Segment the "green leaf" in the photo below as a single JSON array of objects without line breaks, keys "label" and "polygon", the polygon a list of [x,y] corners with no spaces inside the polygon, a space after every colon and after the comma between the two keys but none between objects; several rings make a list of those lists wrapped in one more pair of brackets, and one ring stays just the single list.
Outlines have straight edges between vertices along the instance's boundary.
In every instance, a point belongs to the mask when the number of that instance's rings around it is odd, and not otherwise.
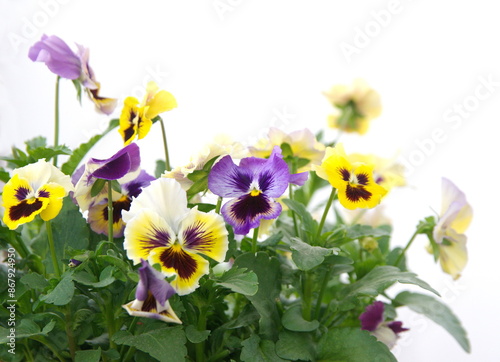
[{"label": "green leaf", "polygon": [[48,304],[52,304],[60,306],[68,304],[71,300],[73,296],[75,287],[72,279],[72,275],[68,273],[64,276],[52,291],[45,295],[40,296],[40,300],[41,300]]},{"label": "green leaf", "polygon": [[244,362],[280,362],[284,360],[277,356],[274,343],[269,340],[261,340],[258,335],[252,334],[249,338],[241,342],[242,348],[240,359]]},{"label": "green leaf", "polygon": [[102,190],[106,184],[108,180],[97,178],[91,188],[91,197],[96,197]]},{"label": "green leaf", "polygon": [[6,183],[10,180],[10,176],[9,172],[6,171],[2,168],[0,168],[0,181]]},{"label": "green leaf", "polygon": [[188,340],[192,343],[198,343],[202,342],[206,340],[210,334],[210,330],[206,330],[200,331],[194,326],[192,325],[188,325],[185,330],[185,333]]},{"label": "green leaf", "polygon": [[102,134],[93,136],[88,142],[81,144],[78,148],[74,150],[68,161],[62,165],[61,170],[64,173],[68,175],[72,175],[78,166],[79,164],[90,150],[100,139],[119,125],[119,119],[112,119],[110,122],[108,127]]},{"label": "green leaf", "polygon": [[306,333],[291,332],[287,331],[282,331],[279,335],[279,339],[276,343],[276,352],[278,356],[287,360],[297,361],[301,360],[306,361],[313,361],[315,358],[315,344],[310,334]]},{"label": "green leaf", "polygon": [[377,227],[375,228],[371,226],[367,225],[355,224],[357,225],[348,226],[346,231],[346,238],[353,240],[358,239],[369,236],[376,237],[387,236],[391,236],[391,229],[384,226]]},{"label": "green leaf", "polygon": [[319,327],[319,323],[317,320],[309,321],[305,320],[302,316],[302,312],[301,305],[296,304],[292,306],[285,311],[282,318],[282,323],[284,327],[290,331],[301,332],[307,332],[315,330]]},{"label": "green leaf", "polygon": [[470,344],[465,330],[462,326],[459,320],[451,310],[450,308],[435,298],[431,296],[415,293],[405,291],[397,295],[393,302],[407,306],[412,310],[416,312],[424,315],[436,323],[440,325],[452,335],[459,344],[465,351],[470,353]]},{"label": "green leaf", "polygon": [[[41,335],[45,336],[52,331],[56,324],[55,320],[52,320],[41,330],[39,325],[30,319],[21,319],[20,323],[16,328],[15,334],[17,340]],[[0,344],[3,344],[9,342],[8,336],[11,330],[1,327],[0,328]]]},{"label": "green leaf", "polygon": [[279,260],[274,257],[270,257],[264,252],[255,253],[246,253],[241,255],[235,259],[234,266],[241,268],[246,268],[254,272],[257,276],[259,289],[256,294],[246,296],[258,312],[261,317],[259,323],[260,329],[259,331],[261,335],[270,340],[276,340],[280,324],[280,318],[275,300],[278,298],[281,288],[281,266]]},{"label": "green leaf", "polygon": [[216,284],[224,287],[241,294],[251,296],[256,294],[258,290],[258,281],[257,276],[255,273],[244,268],[233,267],[225,272],[219,279]]},{"label": "green leaf", "polygon": [[126,345],[134,347],[141,351],[147,353],[152,357],[158,359],[159,361],[180,362],[184,362],[187,354],[187,350],[185,346],[186,341],[186,337],[182,327],[178,326],[151,330],[134,336],[127,331],[118,331],[113,337],[113,341],[120,345]]},{"label": "green leaf", "polygon": [[312,246],[304,242],[297,238],[290,238],[290,248],[292,251],[292,258],[294,262],[300,270],[306,271],[311,269],[321,264],[324,260],[326,256],[332,254],[332,250],[324,248],[317,246]]},{"label": "green leaf", "polygon": [[46,139],[46,138],[42,136],[38,136],[26,141],[25,142],[27,151],[33,150],[33,149],[46,147],[47,144]]},{"label": "green leaf", "polygon": [[107,286],[111,284],[115,281],[113,274],[115,267],[110,265],[105,268],[101,273],[98,282],[95,276],[90,274],[86,271],[80,271],[74,274],[73,280],[79,283],[90,286],[96,288],[102,288]]},{"label": "green leaf", "polygon": [[75,362],[99,362],[101,358],[101,351],[100,347],[96,350],[90,350],[76,351],[75,356]]},{"label": "green leaf", "polygon": [[76,92],[77,99],[81,105],[82,90],[81,83],[79,79],[73,79],[72,82],[75,88]]},{"label": "green leaf", "polygon": [[33,272],[32,273],[26,274],[21,277],[20,282],[24,284],[30,289],[43,289],[49,285],[48,281],[41,275]]},{"label": "green leaf", "polygon": [[358,295],[363,295],[376,296],[396,282],[408,284],[413,284],[439,295],[439,293],[425,282],[415,276],[416,274],[409,272],[402,272],[399,268],[391,266],[377,266],[359,280],[343,288],[342,293],[343,297],[346,298]]},{"label": "green leaf", "polygon": [[309,213],[304,205],[294,200],[286,199],[281,200],[294,212],[297,214],[302,221],[302,229],[307,232],[307,236],[306,241],[313,242],[313,238],[315,237],[317,229],[317,224],[312,217],[310,213]]},{"label": "green leaf", "polygon": [[326,361],[330,362],[339,361],[345,362],[376,361],[398,362],[386,345],[379,341],[367,331],[356,328],[335,328],[323,335],[318,344],[318,351],[316,360],[319,362]]},{"label": "green leaf", "polygon": [[155,176],[156,178],[160,178],[162,174],[166,171],[166,162],[163,160],[157,160],[156,163],[155,172]]},{"label": "green leaf", "polygon": [[39,160],[40,159],[44,159],[49,160],[54,157],[58,155],[71,155],[72,151],[67,147],[63,145],[52,147],[39,147],[35,149],[28,150],[28,154],[32,157],[33,161]]}]

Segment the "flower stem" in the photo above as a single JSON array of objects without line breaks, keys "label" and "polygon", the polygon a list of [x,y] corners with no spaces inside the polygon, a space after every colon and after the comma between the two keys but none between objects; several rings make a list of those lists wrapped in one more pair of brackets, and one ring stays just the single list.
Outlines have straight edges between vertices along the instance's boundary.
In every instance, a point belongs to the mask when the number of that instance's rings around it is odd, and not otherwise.
[{"label": "flower stem", "polygon": [[114,239],[113,236],[113,208],[112,193],[112,189],[111,180],[108,180],[108,209],[108,241],[112,243]]},{"label": "flower stem", "polygon": [[[57,76],[56,81],[55,94],[54,127],[54,147],[57,147],[59,144],[59,94],[60,76]],[[57,155],[55,155],[53,160],[53,164],[57,167]]]},{"label": "flower stem", "polygon": [[[297,223],[297,219],[294,211],[293,210],[291,211],[292,215],[293,222],[295,235],[298,237],[302,237],[299,235],[299,231]],[[289,199],[292,200],[293,200],[293,191],[291,183],[289,186]]]},{"label": "flower stem", "polygon": [[403,257],[415,239],[416,237],[421,231],[418,227],[417,229],[412,236],[405,247],[396,260],[394,264],[397,268],[399,264],[402,261]]},{"label": "flower stem", "polygon": [[53,234],[50,220],[48,220],[44,223],[46,224],[46,228],[48,239],[51,256],[55,274],[60,280],[61,274],[61,273],[58,262],[55,249],[54,242]]},{"label": "flower stem", "polygon": [[167,143],[166,134],[164,123],[162,118],[158,116],[161,127],[164,147],[165,157],[166,170],[170,172],[171,168],[169,157],[168,147]]},{"label": "flower stem", "polygon": [[317,235],[316,236],[316,240],[318,240],[320,238],[324,224],[326,220],[327,215],[334,199],[336,193],[336,189],[334,188],[333,187],[329,198],[325,207],[324,212],[321,219],[320,223],[318,227]]},{"label": "flower stem", "polygon": [[316,320],[319,318],[320,310],[321,312],[321,307],[323,296],[327,286],[330,276],[331,269],[329,266],[325,271],[323,277],[323,279],[319,293],[315,309],[315,314],[314,316]]},{"label": "flower stem", "polygon": [[220,211],[223,198],[219,196],[217,200],[216,209],[215,207],[215,212],[218,214],[220,214]]},{"label": "flower stem", "polygon": [[252,253],[256,253],[258,250],[258,246],[257,242],[259,230],[259,227],[256,227],[254,230],[252,241]]},{"label": "flower stem", "polygon": [[309,321],[311,320],[312,300],[312,284],[311,277],[310,273],[306,272],[304,272],[302,276],[302,282],[303,300],[302,307],[303,305],[302,311],[302,315],[305,320]]}]

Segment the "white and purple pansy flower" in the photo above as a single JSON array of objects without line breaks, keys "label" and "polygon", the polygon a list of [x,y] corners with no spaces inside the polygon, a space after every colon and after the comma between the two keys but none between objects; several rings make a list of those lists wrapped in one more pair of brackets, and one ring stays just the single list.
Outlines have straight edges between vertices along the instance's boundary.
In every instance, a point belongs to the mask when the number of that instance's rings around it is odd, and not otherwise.
[{"label": "white and purple pansy flower", "polygon": [[385,306],[383,302],[379,301],[377,301],[366,307],[365,312],[361,314],[359,318],[361,322],[361,329],[368,331],[377,338],[377,340],[385,344],[390,348],[394,346],[398,338],[400,333],[408,330],[408,328],[402,328],[402,322],[398,321],[385,322],[384,315]]},{"label": "white and purple pansy flower", "polygon": [[162,274],[149,265],[147,261],[141,259],[142,266],[138,270],[140,278],[136,291],[135,300],[122,306],[130,315],[134,316],[152,318],[172,323],[183,324],[171,307],[168,300],[175,294],[174,288],[167,282]]},{"label": "white and purple pansy flower", "polygon": [[274,200],[283,194],[291,183],[302,186],[308,177],[308,173],[290,174],[288,166],[282,158],[281,150],[277,145],[268,159],[252,157],[243,158],[237,166],[229,155],[224,157],[214,165],[209,175],[208,182],[209,190],[220,197],[231,198],[222,208],[222,214],[225,220],[233,227],[236,234],[247,234],[250,229],[258,227],[261,219],[275,219],[280,215],[282,208],[279,202]]}]

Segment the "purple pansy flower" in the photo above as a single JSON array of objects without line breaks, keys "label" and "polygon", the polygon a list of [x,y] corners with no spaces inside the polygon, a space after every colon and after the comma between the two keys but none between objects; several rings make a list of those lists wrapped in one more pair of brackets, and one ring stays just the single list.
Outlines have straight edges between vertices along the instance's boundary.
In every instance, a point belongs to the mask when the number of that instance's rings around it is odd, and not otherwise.
[{"label": "purple pansy flower", "polygon": [[290,182],[301,186],[307,179],[309,173],[290,174],[288,166],[282,158],[281,150],[277,145],[268,159],[249,157],[241,160],[239,166],[235,165],[230,155],[226,156],[213,166],[208,179],[208,186],[211,192],[222,197],[233,198],[222,206],[222,214],[227,222],[233,227],[236,234],[247,234],[251,228],[258,227],[261,219],[273,219],[278,217],[282,209],[281,205],[274,199],[281,196],[286,190]]},{"label": "purple pansy flower", "polygon": [[151,318],[173,323],[182,324],[182,323],[173,310],[170,305],[168,299],[175,294],[175,290],[169,283],[165,281],[165,277],[159,272],[149,265],[147,261],[141,259],[142,267],[138,269],[140,278],[136,291],[135,300],[127,304],[122,306],[130,315],[135,316]]},{"label": "purple pansy flower", "polygon": [[402,327],[402,322],[399,321],[385,322],[384,317],[384,311],[385,307],[383,302],[379,301],[375,301],[374,303],[366,307],[365,312],[361,314],[359,318],[361,322],[361,329],[369,331],[372,334],[381,342],[385,343],[390,349],[394,346],[400,333],[409,330]]},{"label": "purple pansy flower", "polygon": [[88,210],[92,203],[98,203],[107,197],[107,185],[105,185],[99,194],[94,196],[91,195],[92,187],[97,179],[116,180],[121,184],[125,184],[137,178],[141,172],[140,167],[140,151],[138,146],[134,142],[119,151],[111,157],[103,160],[99,159],[91,158],[86,164],[83,171],[80,169],[75,172],[76,177],[73,177],[75,188],[74,197],[83,212]]},{"label": "purple pansy flower", "polygon": [[33,61],[44,62],[51,72],[63,78],[74,80],[80,77],[82,69],[80,57],[72,51],[68,45],[63,40],[56,36],[48,36],[44,34],[40,41],[36,42],[29,50],[28,56]]}]

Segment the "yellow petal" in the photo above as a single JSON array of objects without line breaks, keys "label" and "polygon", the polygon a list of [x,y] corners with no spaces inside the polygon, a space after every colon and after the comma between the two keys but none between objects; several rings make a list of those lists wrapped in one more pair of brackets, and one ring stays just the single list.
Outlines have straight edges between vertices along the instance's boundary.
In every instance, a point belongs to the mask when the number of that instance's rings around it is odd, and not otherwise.
[{"label": "yellow petal", "polygon": [[154,95],[147,104],[149,108],[146,114],[147,118],[151,119],[155,118],[159,114],[168,111],[172,110],[173,108],[177,107],[177,102],[174,96],[170,93],[164,90],[161,90]]},{"label": "yellow petal", "polygon": [[127,145],[131,143],[137,134],[138,130],[137,118],[138,116],[138,108],[137,106],[139,102],[136,98],[132,97],[127,97],[124,102],[124,106],[120,117],[120,121],[119,132],[124,140],[124,144]]},{"label": "yellow petal", "polygon": [[439,258],[441,266],[444,272],[450,274],[455,280],[459,278],[468,261],[468,257],[465,242],[452,242],[451,245],[445,245],[443,244],[439,245]]}]

